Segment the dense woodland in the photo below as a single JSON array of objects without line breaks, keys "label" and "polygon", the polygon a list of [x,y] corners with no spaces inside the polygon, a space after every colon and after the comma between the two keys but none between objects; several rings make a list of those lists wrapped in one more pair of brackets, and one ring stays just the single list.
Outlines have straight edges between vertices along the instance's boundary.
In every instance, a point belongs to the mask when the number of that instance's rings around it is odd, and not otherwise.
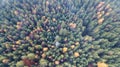
[{"label": "dense woodland", "polygon": [[120,1],[118,0],[0,0],[0,67],[119,67],[120,65],[120,9],[119,5]]}]

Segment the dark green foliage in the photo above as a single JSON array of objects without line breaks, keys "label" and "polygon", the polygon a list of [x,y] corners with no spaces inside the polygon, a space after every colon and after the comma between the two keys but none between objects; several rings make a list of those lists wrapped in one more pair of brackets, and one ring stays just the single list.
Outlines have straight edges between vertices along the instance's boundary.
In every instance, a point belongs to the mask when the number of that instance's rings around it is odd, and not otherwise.
[{"label": "dark green foliage", "polygon": [[[1,0],[0,3],[0,67],[5,67],[5,65],[9,65],[11,67],[36,66],[35,67],[39,66],[42,67],[66,67],[64,66],[72,67],[76,66],[77,67],[88,67],[90,62],[94,67],[95,67],[97,63],[98,62],[103,61],[101,62],[106,62],[107,65],[111,67],[119,67],[120,65],[120,17],[120,10],[119,5],[120,1],[116,0],[112,1],[113,0],[104,0],[106,1],[100,0],[48,0]],[[80,53],[80,54],[79,58],[74,56],[74,52],[76,52]],[[62,47],[66,47],[67,49],[66,53],[63,53]],[[8,60],[9,58],[9,63],[4,63],[3,60],[7,58]],[[101,4],[99,3],[105,3],[100,7],[97,6]],[[59,64],[55,63],[55,61],[59,61]],[[56,43],[58,43],[58,45],[56,48]],[[23,56],[24,58],[25,56],[24,61],[23,60]],[[30,60],[29,62],[27,61]],[[26,65],[24,64],[27,63]]]}]

